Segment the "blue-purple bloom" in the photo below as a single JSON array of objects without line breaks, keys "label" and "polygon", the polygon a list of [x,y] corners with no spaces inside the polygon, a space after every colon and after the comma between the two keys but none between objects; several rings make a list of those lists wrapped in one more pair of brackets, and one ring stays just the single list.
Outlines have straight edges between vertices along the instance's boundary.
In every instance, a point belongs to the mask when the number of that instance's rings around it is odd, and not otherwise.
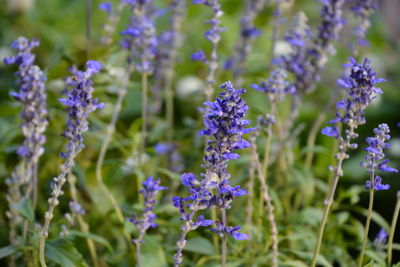
[{"label": "blue-purple bloom", "polygon": [[129,60],[131,62],[135,62],[136,68],[140,73],[153,73],[154,69],[153,61],[156,55],[157,49],[157,41],[156,32],[153,20],[153,13],[149,6],[151,2],[150,0],[125,0],[124,2],[129,5],[133,13],[133,14],[130,18],[130,22],[125,30],[120,33],[126,38],[121,42],[121,46],[129,51],[130,55]]},{"label": "blue-purple bloom", "polygon": [[[387,149],[391,146],[387,142],[390,138],[390,130],[387,124],[381,124],[376,128],[374,129],[375,137],[368,137],[366,140],[369,146],[364,150],[369,153],[364,158],[365,161],[361,162],[360,165],[368,170],[369,173],[374,174],[378,170],[385,172],[398,172],[398,170],[387,166],[388,160],[384,160],[385,155],[383,151]],[[371,188],[371,182],[375,190],[388,190],[390,187],[390,185],[382,184],[382,177],[376,176],[373,181],[368,180],[365,185],[367,189]]]},{"label": "blue-purple bloom", "polygon": [[[207,226],[214,223],[210,220],[204,221],[204,217],[200,216],[194,221],[195,212],[214,206],[223,211],[230,208],[230,204],[235,197],[242,196],[248,192],[237,186],[231,186],[229,180],[231,176],[227,170],[229,160],[240,158],[238,154],[232,151],[249,147],[250,143],[243,138],[243,135],[252,131],[253,129],[245,127],[251,123],[244,118],[249,108],[240,96],[245,93],[245,89],[235,89],[230,82],[226,82],[219,87],[224,90],[214,102],[206,102],[207,109],[205,110],[204,121],[204,129],[198,134],[209,136],[205,153],[203,167],[205,171],[199,180],[194,173],[186,173],[182,175],[182,184],[189,188],[190,196],[185,198],[177,196],[173,198],[173,205],[179,209],[183,223],[181,228],[182,232],[182,236],[177,243],[178,250],[174,256],[175,266],[179,266],[183,261],[182,251],[186,244],[186,236],[188,232],[193,230],[200,226]],[[223,221],[219,227],[221,231],[213,230],[215,233],[231,235],[238,239],[245,239],[245,235],[238,232],[240,227],[230,227]]]},{"label": "blue-purple bloom", "polygon": [[356,18],[358,18],[360,21],[354,31],[355,34],[358,38],[358,44],[363,46],[367,46],[368,44],[367,39],[366,41],[365,36],[371,24],[369,20],[369,18],[378,8],[378,1],[376,0],[355,0],[353,4],[352,5],[351,9]]},{"label": "blue-purple bloom", "polygon": [[376,236],[375,240],[374,241],[374,245],[377,246],[382,246],[387,243],[388,234],[382,227]]},{"label": "blue-purple bloom", "polygon": [[22,132],[25,138],[23,145],[18,148],[17,153],[21,159],[25,159],[30,167],[26,170],[27,182],[31,180],[34,170],[32,168],[37,162],[43,151],[43,145],[46,139],[44,133],[48,124],[47,118],[46,99],[46,89],[45,87],[46,77],[37,65],[34,65],[35,55],[31,53],[32,49],[39,45],[38,40],[29,40],[24,37],[20,37],[12,43],[11,47],[18,51],[18,54],[4,59],[5,64],[16,64],[19,68],[15,74],[17,77],[17,84],[20,85],[20,92],[11,92],[12,97],[23,104],[23,109],[21,113],[21,117],[24,122],[21,124]]},{"label": "blue-purple bloom", "polygon": [[209,59],[204,55],[204,52],[200,51],[196,52],[192,56],[193,60],[201,61],[207,64],[208,68],[208,72],[207,81],[208,85],[205,91],[207,101],[210,101],[213,93],[213,88],[212,86],[215,82],[215,74],[218,67],[218,57],[217,52],[218,44],[221,38],[220,33],[226,30],[220,26],[221,23],[220,18],[223,14],[223,11],[221,10],[221,6],[218,0],[193,0],[192,3],[195,4],[202,4],[211,8],[213,12],[213,17],[204,22],[208,24],[211,24],[211,28],[205,32],[204,36],[207,40],[211,42],[212,46],[212,50]]},{"label": "blue-purple bloom", "polygon": [[154,206],[157,202],[156,197],[158,191],[165,190],[168,188],[160,185],[160,179],[154,180],[153,177],[149,177],[144,181],[142,182],[143,188],[139,191],[144,197],[144,203],[145,207],[141,218],[139,219],[136,215],[132,215],[128,220],[132,223],[138,228],[139,232],[138,238],[134,239],[133,242],[138,244],[143,243],[143,238],[146,232],[150,228],[154,228],[158,225],[153,221],[158,217],[154,213]]},{"label": "blue-purple bloom", "polygon": [[65,91],[66,97],[58,100],[67,108],[67,122],[66,129],[63,135],[69,141],[65,147],[66,151],[61,153],[61,157],[65,159],[61,167],[61,171],[58,177],[54,177],[50,185],[52,191],[51,196],[48,201],[50,207],[45,213],[45,222],[40,233],[42,239],[46,239],[48,235],[48,231],[53,215],[54,208],[59,204],[58,197],[63,194],[62,188],[66,181],[66,177],[70,172],[75,163],[74,161],[78,153],[84,148],[83,139],[83,133],[89,129],[87,119],[89,114],[97,109],[104,107],[104,103],[99,103],[97,98],[93,100],[92,93],[94,92],[92,77],[101,70],[102,64],[93,60],[88,60],[86,71],[80,71],[74,65],[70,70],[72,75],[64,80],[68,88]]},{"label": "blue-purple bloom", "polygon": [[[350,58],[350,63],[343,65],[352,69],[349,76],[338,80],[338,84],[346,90],[348,94],[348,96],[339,101],[336,106],[339,111],[336,114],[336,118],[328,122],[330,124],[335,125],[340,122],[349,126],[352,130],[349,131],[350,139],[354,139],[358,135],[353,131],[360,125],[365,124],[366,121],[364,115],[364,111],[376,96],[383,93],[380,88],[375,87],[376,84],[385,80],[381,78],[376,78],[376,73],[372,68],[368,59],[366,58],[362,64],[358,64],[353,58]],[[337,128],[331,127],[330,126],[323,129],[322,133],[329,136],[340,138]]]},{"label": "blue-purple bloom", "polygon": [[112,6],[111,2],[104,2],[99,4],[99,9],[103,10],[105,12],[110,16],[112,13]]}]

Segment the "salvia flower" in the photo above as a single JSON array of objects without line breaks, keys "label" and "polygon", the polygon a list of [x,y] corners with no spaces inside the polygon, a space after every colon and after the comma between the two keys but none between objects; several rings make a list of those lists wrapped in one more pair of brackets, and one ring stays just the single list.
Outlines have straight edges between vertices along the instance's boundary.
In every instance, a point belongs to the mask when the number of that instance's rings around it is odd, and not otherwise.
[{"label": "salvia flower", "polygon": [[107,16],[108,17],[106,21],[102,26],[103,26],[104,34],[101,39],[102,44],[110,45],[112,43],[113,39],[113,35],[115,32],[116,27],[120,19],[121,13],[126,5],[125,1],[120,1],[120,2],[117,6],[113,6],[112,2],[107,1],[99,4],[99,9],[105,12]]},{"label": "salvia flower", "polygon": [[150,5],[151,1],[147,1],[125,0],[124,2],[129,5],[133,13],[133,14],[130,18],[130,23],[128,24],[126,29],[121,32],[121,35],[125,36],[125,39],[121,42],[121,46],[129,51],[130,55],[129,60],[131,62],[135,62],[136,68],[140,73],[153,73],[154,69],[153,61],[156,55],[157,47],[157,41],[156,32],[153,20],[153,15]]},{"label": "salvia flower", "polygon": [[[387,124],[381,124],[376,128],[374,129],[375,137],[368,137],[366,140],[369,146],[364,150],[368,152],[368,154],[360,164],[360,165],[368,170],[368,172],[374,174],[378,170],[385,172],[398,172],[397,169],[387,166],[388,160],[384,160],[385,155],[383,151],[390,147],[388,143],[386,143],[390,138],[390,130]],[[366,188],[369,189],[373,186],[375,190],[387,190],[391,187],[386,184],[382,184],[382,178],[376,175],[373,181],[368,180],[365,185]],[[371,181],[373,184],[371,186]]]},{"label": "salvia flower", "polygon": [[63,193],[62,188],[66,181],[66,177],[69,173],[74,165],[74,160],[78,153],[84,148],[83,139],[83,133],[88,130],[88,123],[87,118],[89,114],[99,108],[103,108],[104,104],[98,102],[98,99],[92,99],[93,89],[94,91],[92,77],[101,70],[102,66],[99,62],[93,60],[89,60],[85,71],[78,70],[75,66],[70,69],[72,76],[67,78],[65,82],[69,90],[66,90],[66,97],[58,100],[67,108],[67,122],[66,129],[63,135],[69,142],[65,147],[65,151],[61,153],[64,162],[61,167],[61,172],[59,176],[54,178],[50,185],[52,190],[49,200],[49,209],[45,214],[45,223],[41,232],[41,246],[44,246],[44,241],[48,235],[48,231],[55,207],[60,203],[58,199]]},{"label": "salvia flower", "polygon": [[17,55],[5,58],[4,62],[7,64],[16,64],[19,68],[15,74],[17,77],[17,84],[20,85],[20,91],[11,93],[12,97],[23,104],[23,109],[21,113],[21,117],[23,121],[21,125],[22,132],[25,138],[23,144],[17,149],[17,153],[21,159],[26,160],[26,179],[25,183],[32,182],[34,169],[34,165],[38,163],[39,157],[44,153],[43,145],[46,139],[44,133],[48,124],[47,118],[46,99],[46,91],[45,84],[46,78],[38,66],[34,65],[35,55],[30,51],[40,43],[36,40],[29,40],[24,37],[20,37],[12,43],[11,47],[18,51]]},{"label": "salvia flower", "polygon": [[[186,244],[186,234],[200,226],[208,226],[213,224],[213,221],[204,219],[204,216],[200,215],[195,220],[195,213],[211,206],[215,206],[222,211],[229,209],[232,200],[236,197],[245,195],[247,192],[238,186],[231,186],[229,180],[231,176],[227,170],[228,163],[230,160],[239,158],[239,154],[232,151],[249,147],[250,143],[243,138],[243,135],[252,131],[253,129],[245,127],[251,123],[243,117],[247,114],[248,108],[241,95],[245,93],[245,89],[235,89],[231,82],[226,82],[219,87],[224,90],[214,102],[206,102],[207,109],[205,110],[204,121],[204,129],[198,134],[209,136],[205,153],[203,167],[205,171],[200,180],[192,173],[186,173],[182,175],[182,184],[189,188],[190,196],[185,198],[177,196],[173,198],[173,205],[179,209],[183,223],[181,228],[182,232],[180,240],[177,243],[177,252],[174,257],[175,266],[179,266],[183,261],[182,251]],[[245,235],[238,232],[239,228],[227,226],[225,221],[221,221],[221,225],[216,228],[221,230],[212,230],[221,235],[231,235],[238,239],[245,239]]]},{"label": "salvia flower", "polygon": [[357,26],[354,31],[355,34],[358,38],[358,44],[363,46],[367,46],[368,42],[366,41],[365,36],[371,24],[369,19],[371,15],[375,12],[376,9],[378,9],[378,1],[376,0],[355,0],[351,8],[352,12],[353,12],[354,16],[360,20],[360,22]]},{"label": "salvia flower", "polygon": [[281,68],[278,68],[271,72],[271,77],[266,80],[266,82],[262,81],[261,85],[256,84],[252,84],[252,88],[264,93],[267,95],[270,101],[282,100],[286,94],[294,94],[296,91],[295,87],[288,82],[287,77],[288,76],[285,70]]},{"label": "salvia flower", "polygon": [[[34,65],[35,55],[31,53],[32,49],[39,45],[38,40],[29,40],[24,37],[20,37],[12,43],[11,47],[17,51],[17,55],[5,58],[4,60],[5,64],[14,64],[18,66],[18,70],[15,74],[17,78],[16,82],[20,87],[19,92],[12,92],[11,95],[15,100],[22,103],[23,107],[21,114],[22,121],[21,128],[24,139],[23,144],[17,149],[17,153],[21,161],[16,167],[10,178],[5,179],[9,189],[6,198],[11,208],[6,214],[10,221],[10,243],[16,246],[18,241],[16,237],[17,225],[21,220],[20,215],[12,206],[20,201],[23,193],[24,196],[29,197],[34,189],[37,182],[36,175],[38,161],[44,150],[43,145],[46,139],[44,133],[48,124],[47,118],[46,99],[46,91],[45,84],[46,78],[38,66]],[[35,202],[35,193],[33,196],[33,202]],[[24,187],[22,192],[20,190]]]},{"label": "salvia flower", "polygon": [[[335,105],[338,110],[336,114],[336,118],[327,123],[334,125],[340,122],[349,126],[352,130],[346,130],[346,135],[349,135],[349,139],[353,139],[358,136],[354,131],[358,126],[364,124],[366,121],[364,115],[364,111],[376,96],[383,93],[380,88],[375,87],[376,84],[384,81],[384,79],[376,77],[376,72],[372,69],[370,61],[366,58],[362,64],[358,64],[353,58],[350,58],[350,63],[343,66],[351,68],[350,75],[341,79],[338,79],[338,84],[344,88],[347,92],[347,97],[344,98]],[[337,138],[341,138],[336,126],[330,126],[322,130],[323,134]]]},{"label": "salvia flower", "polygon": [[196,52],[192,57],[193,60],[202,61],[206,63],[208,67],[208,75],[207,80],[208,86],[205,91],[207,101],[210,101],[213,92],[213,88],[212,86],[215,82],[215,74],[218,67],[218,57],[217,52],[218,44],[221,38],[220,33],[226,30],[225,28],[220,26],[221,22],[220,19],[223,15],[223,11],[221,10],[221,6],[218,0],[193,0],[192,3],[195,4],[202,4],[211,8],[213,12],[213,16],[212,19],[206,20],[206,23],[211,25],[211,28],[205,32],[204,36],[207,40],[211,42],[212,46],[212,50],[209,59],[205,56],[204,52],[200,51]]},{"label": "salvia flower", "polygon": [[376,237],[374,241],[374,245],[378,247],[385,245],[387,241],[388,235],[388,234],[382,227],[376,236]]},{"label": "salvia flower", "polygon": [[138,238],[133,240],[134,243],[143,243],[143,238],[146,232],[150,228],[154,228],[158,225],[153,221],[157,218],[154,212],[154,207],[157,202],[156,197],[158,191],[165,190],[168,188],[160,185],[160,179],[153,179],[153,177],[148,177],[142,184],[143,188],[139,192],[143,194],[144,200],[144,210],[141,218],[139,219],[136,215],[132,215],[128,220],[132,223],[138,228],[139,232]]}]

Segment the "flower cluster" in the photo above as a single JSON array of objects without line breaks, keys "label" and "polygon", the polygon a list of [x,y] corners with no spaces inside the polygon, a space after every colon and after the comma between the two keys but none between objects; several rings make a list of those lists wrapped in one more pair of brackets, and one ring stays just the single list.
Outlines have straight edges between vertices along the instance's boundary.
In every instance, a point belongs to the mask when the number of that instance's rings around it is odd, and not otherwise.
[{"label": "flower cluster", "polygon": [[36,40],[29,40],[24,37],[20,37],[10,46],[19,52],[16,56],[5,58],[4,62],[7,64],[15,64],[19,66],[16,76],[18,77],[17,82],[20,86],[20,91],[11,93],[12,97],[23,104],[23,110],[20,115],[23,121],[21,128],[25,139],[22,145],[18,148],[17,153],[21,159],[25,159],[30,167],[25,170],[27,182],[31,180],[34,171],[33,166],[38,160],[44,151],[43,146],[46,140],[44,133],[48,123],[47,119],[46,98],[46,91],[45,84],[46,78],[38,66],[34,65],[35,55],[30,51],[40,43]]},{"label": "flower cluster", "polygon": [[285,41],[290,44],[292,52],[288,55],[283,55],[273,61],[295,76],[296,80],[294,86],[301,89],[301,90],[306,87],[308,82],[311,78],[312,68],[308,60],[309,56],[309,48],[311,45],[311,41],[313,36],[310,28],[307,23],[308,19],[306,15],[302,12],[298,12],[293,18],[290,29],[284,38]]},{"label": "flower cluster", "polygon": [[[344,65],[344,67],[351,67],[351,72],[349,76],[338,80],[338,84],[347,90],[348,94],[348,97],[343,99],[336,104],[337,109],[343,111],[342,113],[338,112],[336,114],[336,118],[327,123],[335,125],[340,122],[349,126],[352,130],[345,133],[349,136],[349,139],[353,139],[357,137],[357,135],[354,131],[358,126],[365,123],[364,111],[366,108],[377,95],[383,93],[380,88],[375,87],[376,84],[385,80],[381,78],[376,78],[376,73],[372,68],[370,64],[371,62],[366,58],[362,64],[358,64],[353,58],[350,58],[350,63]],[[322,134],[340,139],[340,135],[336,126],[331,127],[326,127],[322,130]]]},{"label": "flower cluster", "polygon": [[[243,139],[243,135],[254,130],[250,128],[245,128],[250,122],[244,118],[249,108],[241,97],[246,89],[235,89],[230,82],[226,82],[219,87],[224,90],[214,102],[207,102],[204,104],[208,107],[204,116],[204,129],[198,134],[209,136],[202,167],[204,168],[205,172],[200,180],[192,173],[187,173],[182,175],[182,185],[189,187],[190,196],[185,198],[177,196],[173,198],[174,206],[179,209],[183,223],[181,228],[182,232],[181,238],[177,243],[178,250],[174,257],[175,266],[179,266],[183,260],[182,251],[186,243],[186,236],[188,232],[193,230],[200,226],[208,226],[213,224],[213,221],[207,220],[201,215],[194,221],[195,212],[214,206],[223,211],[230,208],[230,204],[235,197],[242,196],[248,193],[239,186],[231,186],[229,181],[230,175],[227,169],[228,161],[234,159],[238,159],[239,155],[231,151],[249,147],[250,143]],[[220,222],[216,222],[217,228],[213,228],[213,232],[217,232],[220,235],[230,235],[237,239],[246,239],[247,235],[237,232],[241,228],[227,226],[225,221]]]},{"label": "flower cluster", "polygon": [[344,20],[342,17],[343,12],[342,7],[345,0],[321,0],[323,5],[320,14],[322,21],[316,36],[312,36],[311,32],[306,24],[307,20],[304,14],[300,13],[295,19],[291,30],[285,40],[290,43],[294,51],[288,56],[278,59],[277,62],[283,64],[288,71],[294,74],[296,79],[295,84],[296,89],[301,93],[305,93],[313,89],[315,85],[314,83],[319,80],[319,72],[327,63],[329,56],[335,54],[335,49],[331,42],[338,40],[340,30],[343,28]]},{"label": "flower cluster", "polygon": [[369,20],[369,18],[375,11],[378,7],[378,1],[376,0],[356,0],[352,6],[351,9],[354,14],[356,18],[360,19],[360,23],[358,25],[355,29],[354,33],[358,38],[358,44],[361,45],[365,46],[369,45],[365,38],[366,33],[371,24]]},{"label": "flower cluster", "polygon": [[88,130],[88,123],[87,118],[90,113],[99,108],[104,108],[104,103],[98,103],[98,100],[92,98],[93,86],[92,76],[101,70],[102,66],[99,62],[91,60],[87,62],[87,69],[84,71],[79,71],[75,66],[70,69],[72,76],[67,78],[65,81],[66,85],[71,88],[67,93],[66,97],[58,100],[68,109],[67,118],[67,129],[62,135],[69,140],[66,146],[66,151],[61,153],[61,155],[65,160],[61,168],[61,172],[59,176],[54,178],[51,184],[52,194],[51,192],[51,197],[48,201],[50,205],[49,209],[45,214],[45,224],[42,229],[41,234],[42,238],[46,238],[48,234],[48,230],[53,214],[54,208],[59,204],[58,197],[63,194],[62,187],[66,181],[66,177],[74,165],[74,160],[77,155],[84,147],[82,134]]},{"label": "flower cluster", "polygon": [[284,96],[288,94],[296,94],[296,88],[288,82],[287,77],[288,76],[285,70],[281,68],[278,68],[271,72],[271,77],[266,80],[266,82],[261,82],[261,85],[256,84],[252,84],[252,88],[257,90],[266,94],[271,102],[278,100],[278,101],[283,100]]},{"label": "flower cluster", "polygon": [[139,72],[151,74],[154,70],[153,58],[155,58],[157,49],[157,41],[156,32],[153,21],[154,14],[150,8],[151,0],[125,0],[124,2],[131,7],[133,14],[130,18],[130,23],[128,24],[126,29],[121,32],[121,35],[125,36],[125,39],[121,42],[121,46],[129,51],[130,54],[129,61],[136,63],[136,68]]},{"label": "flower cluster", "polygon": [[[385,155],[384,150],[390,147],[388,143],[386,143],[390,138],[390,130],[387,124],[381,124],[376,128],[374,129],[375,137],[368,137],[366,140],[369,146],[365,149],[368,153],[368,155],[364,157],[365,161],[361,162],[360,165],[368,170],[368,172],[373,174],[377,170],[384,172],[398,172],[396,169],[392,168],[387,165],[390,160],[384,160]],[[367,189],[371,188],[371,182],[374,190],[388,190],[390,187],[390,185],[382,184],[382,178],[376,175],[373,181],[367,181],[365,185]]]},{"label": "flower cluster", "polygon": [[144,205],[145,205],[143,214],[141,219],[138,219],[136,215],[132,215],[128,220],[136,226],[139,230],[139,234],[138,238],[133,240],[133,242],[138,243],[142,243],[144,235],[149,228],[154,228],[158,225],[153,221],[157,218],[153,211],[156,203],[156,195],[158,191],[165,190],[168,188],[166,187],[160,186],[160,179],[154,180],[153,177],[149,177],[144,181],[142,182],[143,188],[139,191],[144,197]]}]

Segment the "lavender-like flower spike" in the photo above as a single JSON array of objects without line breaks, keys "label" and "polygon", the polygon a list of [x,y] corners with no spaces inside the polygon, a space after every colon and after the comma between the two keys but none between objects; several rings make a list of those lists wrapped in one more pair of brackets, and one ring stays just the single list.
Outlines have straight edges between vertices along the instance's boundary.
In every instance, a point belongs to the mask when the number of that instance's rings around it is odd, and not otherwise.
[{"label": "lavender-like flower spike", "polygon": [[40,234],[40,262],[45,267],[44,250],[45,240],[48,235],[49,226],[53,216],[54,209],[59,203],[58,197],[63,194],[62,188],[66,181],[68,175],[75,163],[74,160],[77,155],[84,147],[82,134],[88,130],[88,123],[87,118],[90,113],[99,108],[104,108],[104,103],[98,103],[98,100],[92,98],[93,86],[92,76],[101,70],[102,66],[99,62],[91,60],[87,62],[87,69],[84,71],[79,71],[75,66],[70,69],[72,76],[65,79],[65,83],[69,89],[65,98],[58,99],[62,104],[67,107],[67,128],[62,135],[69,141],[65,148],[67,151],[60,153],[64,161],[61,167],[61,171],[58,177],[53,178],[51,185],[52,192],[49,201],[49,209],[45,213],[44,217],[45,221]]},{"label": "lavender-like flower spike", "polygon": [[378,7],[378,1],[374,0],[355,0],[353,5],[352,5],[351,9],[355,16],[357,18],[361,21],[360,22],[357,26],[354,31],[355,34],[358,38],[358,44],[363,46],[367,46],[368,44],[367,39],[366,41],[365,36],[371,24],[369,18],[375,11]]},{"label": "lavender-like flower spike", "polygon": [[143,1],[129,0],[125,0],[123,1],[131,7],[133,14],[130,19],[130,24],[121,33],[125,38],[121,43],[122,47],[127,49],[131,54],[129,60],[136,63],[137,70],[142,73],[152,74],[154,70],[154,66],[153,61],[156,55],[157,43],[156,32],[152,18],[153,14],[150,8],[150,0]]},{"label": "lavender-like flower spike", "polygon": [[144,197],[144,205],[145,205],[143,214],[140,220],[136,215],[132,215],[128,220],[136,226],[139,230],[139,234],[137,238],[132,241],[139,246],[143,242],[143,238],[146,232],[150,228],[154,228],[158,225],[153,221],[157,218],[153,211],[154,211],[154,206],[157,202],[156,197],[158,191],[165,190],[168,188],[166,187],[160,186],[160,179],[154,180],[153,177],[149,177],[144,181],[142,182],[143,188],[139,191]]},{"label": "lavender-like flower spike", "polygon": [[19,66],[18,71],[14,74],[18,77],[17,82],[20,86],[20,91],[11,93],[12,97],[23,104],[23,108],[21,115],[23,122],[21,126],[22,132],[25,138],[23,145],[18,148],[17,153],[21,159],[25,161],[25,167],[23,181],[27,186],[27,195],[30,194],[36,182],[35,173],[35,169],[40,156],[44,153],[43,145],[46,139],[44,133],[48,124],[47,118],[46,99],[46,91],[45,84],[46,78],[38,66],[34,65],[35,56],[30,51],[40,43],[36,40],[29,40],[24,37],[20,37],[10,46],[19,52],[16,56],[5,58],[4,62],[7,64],[15,64]]},{"label": "lavender-like flower spike", "polygon": [[[212,86],[215,82],[215,74],[218,67],[218,57],[217,52],[218,44],[221,38],[220,33],[226,29],[220,26],[221,23],[220,18],[223,14],[223,11],[221,10],[221,6],[218,0],[193,0],[192,3],[195,4],[203,4],[210,7],[213,12],[213,18],[205,21],[207,24],[211,24],[211,29],[207,30],[204,35],[206,39],[212,43],[212,49],[210,57],[208,60],[205,56],[200,59],[197,56],[191,59],[203,61],[207,64],[209,69],[208,74],[207,81],[208,85],[205,91],[207,101],[211,101],[211,99],[213,92],[213,86]],[[198,50],[197,54],[199,55],[202,53]],[[204,51],[202,54],[204,55]]]},{"label": "lavender-like flower spike", "polygon": [[375,135],[376,136],[367,138],[366,140],[369,146],[365,150],[369,153],[364,158],[365,161],[361,162],[361,166],[367,169],[369,173],[369,181],[366,182],[365,186],[369,191],[369,203],[367,217],[365,225],[364,236],[360,255],[358,265],[360,267],[364,264],[363,263],[367,240],[368,240],[368,234],[373,211],[374,191],[377,190],[388,190],[391,186],[387,184],[382,184],[382,178],[376,175],[377,170],[389,172],[399,172],[395,169],[387,166],[388,160],[383,160],[385,156],[384,151],[390,147],[388,143],[386,143],[390,138],[390,130],[387,124],[383,123],[373,130]]},{"label": "lavender-like flower spike", "polygon": [[[239,186],[231,186],[229,181],[230,175],[227,170],[228,161],[240,157],[233,150],[249,147],[250,143],[243,139],[243,135],[252,131],[254,129],[245,128],[250,122],[244,118],[247,112],[248,108],[241,96],[245,91],[245,89],[235,89],[230,82],[226,82],[219,87],[224,90],[214,102],[207,102],[204,104],[208,107],[204,116],[204,128],[199,134],[211,137],[208,141],[202,167],[204,168],[205,172],[200,180],[192,173],[182,174],[182,185],[189,187],[190,192],[190,196],[185,198],[179,197],[173,197],[174,206],[179,209],[183,223],[181,228],[182,232],[181,238],[177,243],[177,252],[174,257],[175,266],[179,266],[183,261],[182,251],[186,244],[186,234],[200,226],[208,226],[214,223],[210,220],[205,220],[204,216],[200,215],[194,220],[195,213],[200,210],[205,209],[213,205],[225,213],[234,198],[248,193]],[[226,220],[226,216],[222,215],[222,220],[216,222],[217,228],[213,228],[212,230],[225,238],[230,235],[237,239],[246,239],[246,235],[238,232],[239,228],[227,226]]]},{"label": "lavender-like flower spike", "polygon": [[[390,138],[389,134],[390,130],[387,124],[381,124],[376,128],[374,129],[375,137],[370,137],[365,140],[369,146],[364,150],[368,152],[368,155],[364,157],[365,161],[361,162],[360,165],[368,170],[369,173],[374,173],[378,170],[385,172],[398,172],[398,170],[394,168],[387,166],[388,160],[384,160],[385,155],[384,150],[390,147],[388,143],[386,143]],[[370,180],[366,181],[365,187],[370,190],[371,186],[371,183],[374,188],[374,190],[388,190],[391,185],[381,184],[382,178],[377,175],[372,182]]]},{"label": "lavender-like flower spike", "polygon": [[106,22],[106,23],[103,24],[103,29],[105,33],[103,37],[102,35],[101,42],[104,44],[109,45],[112,43],[113,39],[113,35],[115,32],[116,27],[120,19],[121,15],[121,13],[126,5],[125,1],[120,1],[120,3],[115,7],[113,7],[112,3],[108,1],[99,4],[99,9],[103,11],[107,14],[108,18]]},{"label": "lavender-like flower spike", "polygon": [[[376,78],[376,73],[372,68],[368,59],[364,60],[363,64],[359,64],[352,58],[350,58],[350,63],[343,66],[350,67],[351,71],[349,76],[338,80],[338,84],[346,89],[348,95],[336,104],[338,111],[336,114],[336,118],[327,123],[332,125],[321,130],[324,135],[330,136],[338,139],[339,143],[339,151],[335,156],[337,162],[336,167],[329,167],[334,173],[334,178],[331,183],[327,199],[323,202],[326,206],[319,230],[318,235],[318,239],[311,266],[315,266],[321,245],[325,227],[330,210],[333,203],[336,189],[340,178],[343,174],[342,165],[344,160],[350,156],[347,153],[348,150],[357,148],[357,144],[351,142],[359,136],[355,131],[358,126],[365,123],[364,111],[377,95],[383,93],[380,88],[375,87],[376,83],[384,81],[384,79]],[[344,136],[340,135],[336,124],[341,123],[346,127]]]},{"label": "lavender-like flower spike", "polygon": [[375,240],[374,241],[374,245],[378,247],[380,247],[386,244],[388,238],[388,234],[382,227],[376,236]]}]

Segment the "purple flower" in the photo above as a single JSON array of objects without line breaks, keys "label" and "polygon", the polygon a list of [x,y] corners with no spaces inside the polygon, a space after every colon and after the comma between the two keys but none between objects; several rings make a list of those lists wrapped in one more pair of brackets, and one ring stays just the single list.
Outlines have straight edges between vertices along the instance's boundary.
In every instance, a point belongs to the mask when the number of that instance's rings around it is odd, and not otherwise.
[{"label": "purple flower", "polygon": [[247,240],[248,238],[247,234],[246,234],[239,232],[240,228],[241,228],[240,226],[232,227],[231,226],[227,227],[222,224],[223,223],[217,222],[216,221],[216,226],[218,227],[212,228],[211,227],[211,231],[216,233],[221,236],[227,234],[231,236],[237,240]]},{"label": "purple flower", "polygon": [[[365,161],[361,162],[361,166],[367,169],[369,173],[373,173],[377,170],[381,170],[383,172],[399,172],[395,169],[387,166],[388,160],[384,160],[385,155],[384,150],[389,148],[389,145],[385,142],[390,139],[389,128],[387,124],[381,124],[376,128],[374,130],[375,136],[367,138],[366,140],[369,146],[365,150],[369,153],[364,157]],[[374,179],[374,183],[373,185],[375,190],[386,190],[390,188],[390,185],[381,184],[382,178],[377,175]],[[371,181],[367,181],[365,185],[366,189],[371,187]]]},{"label": "purple flower", "polygon": [[99,4],[99,9],[103,10],[104,11],[109,15],[113,14],[112,13],[112,4],[109,2],[104,2]]},{"label": "purple flower", "polygon": [[125,36],[125,39],[121,42],[121,46],[130,52],[129,60],[136,63],[137,70],[142,73],[153,73],[154,69],[153,61],[156,55],[158,42],[157,39],[154,24],[152,17],[153,15],[149,7],[151,0],[144,1],[140,0],[131,0],[129,1],[124,1],[131,7],[133,14],[130,18],[130,22],[125,30],[121,31],[121,35]]},{"label": "purple flower", "polygon": [[200,50],[192,54],[191,59],[191,60],[196,61],[208,62],[207,61],[207,59],[203,50]]},{"label": "purple flower", "polygon": [[323,133],[321,134],[327,135],[325,136],[335,137],[335,138],[340,136],[340,135],[336,126],[334,127],[328,127],[330,126],[323,128],[321,132]]},{"label": "purple flower", "polygon": [[377,8],[378,10],[378,1],[376,0],[355,0],[351,8],[352,11],[355,17],[359,19],[360,21],[356,28],[354,30],[355,35],[358,37],[358,44],[363,46],[367,46],[368,42],[366,41],[365,36],[371,24],[369,20],[369,17],[374,13]]},{"label": "purple flower", "polygon": [[86,213],[85,209],[77,202],[71,201],[69,203],[70,210],[74,213],[82,215]]},{"label": "purple flower", "polygon": [[128,220],[136,226],[139,230],[139,234],[137,238],[132,241],[139,244],[143,242],[143,238],[146,232],[150,228],[154,228],[158,225],[153,221],[157,218],[154,212],[154,205],[157,203],[156,198],[157,192],[162,190],[166,190],[168,188],[160,185],[160,179],[154,180],[153,177],[148,177],[142,184],[143,188],[139,191],[144,197],[145,207],[141,218],[139,219],[135,214],[131,216]]},{"label": "purple flower", "polygon": [[[179,197],[173,197],[173,205],[179,209],[180,214],[180,218],[183,222],[181,239],[177,242],[177,251],[174,257],[175,266],[179,266],[183,260],[182,252],[186,242],[186,234],[200,226],[208,226],[212,224],[212,220],[208,220],[204,223],[195,223],[204,219],[203,215],[198,216],[194,223],[195,213],[201,210],[206,209],[213,205],[222,210],[230,209],[230,204],[234,198],[245,195],[247,192],[238,186],[231,187],[229,180],[230,176],[227,170],[229,160],[240,158],[238,154],[231,152],[237,149],[242,149],[250,146],[250,143],[243,139],[243,135],[253,130],[245,127],[251,123],[244,118],[247,113],[248,108],[241,96],[246,91],[243,89],[235,89],[230,82],[226,82],[219,87],[224,90],[219,95],[214,102],[205,102],[204,128],[199,134],[209,136],[206,151],[203,159],[204,163],[202,166],[206,172],[202,174],[202,179],[198,179],[193,173],[186,173],[182,174],[182,184],[189,188],[190,196],[185,198]],[[234,228],[221,224],[224,228],[224,232],[217,232],[220,234],[228,234],[240,240],[245,239],[246,235],[239,233],[237,227]],[[216,221],[217,228],[220,227]]]},{"label": "purple flower", "polygon": [[[382,89],[375,87],[376,83],[384,81],[384,79],[376,78],[376,74],[370,65],[370,61],[366,58],[362,64],[358,64],[353,58],[350,58],[350,63],[343,66],[351,69],[350,75],[341,79],[338,79],[338,84],[344,88],[347,92],[347,97],[338,102],[336,106],[338,110],[336,114],[336,118],[328,122],[331,124],[336,124],[340,122],[354,129],[349,134],[351,139],[357,138],[357,134],[353,132],[356,127],[365,123],[364,111],[374,98],[375,99],[377,94],[383,94]],[[340,138],[340,135],[336,134],[334,128],[323,128],[324,134],[334,137]]]},{"label": "purple flower", "polygon": [[377,246],[383,246],[387,241],[388,233],[382,228],[381,228],[376,237],[374,241],[374,245]]}]

